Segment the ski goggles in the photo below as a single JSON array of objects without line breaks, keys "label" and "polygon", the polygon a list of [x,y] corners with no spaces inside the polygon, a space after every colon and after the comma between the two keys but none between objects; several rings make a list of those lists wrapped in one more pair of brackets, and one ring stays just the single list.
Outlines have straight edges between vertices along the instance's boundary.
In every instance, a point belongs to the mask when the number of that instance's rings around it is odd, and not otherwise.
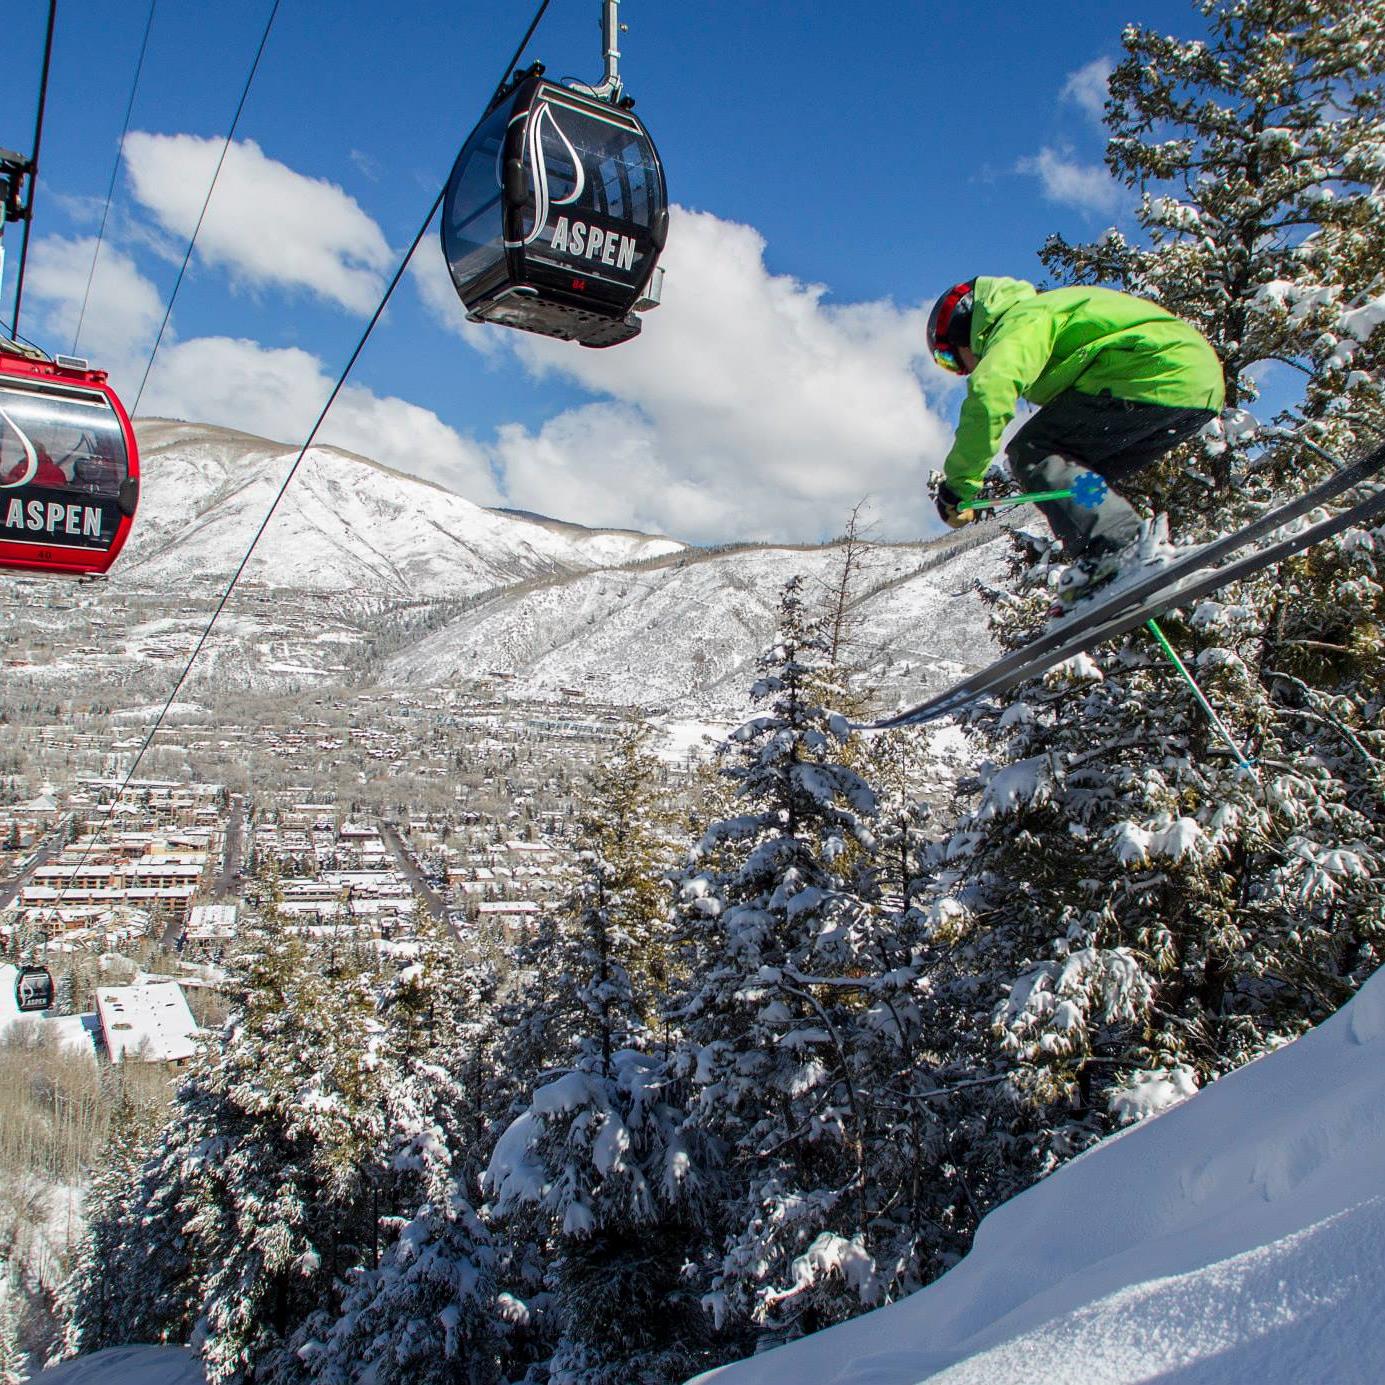
[{"label": "ski goggles", "polygon": [[947,372],[960,376],[967,373],[966,369],[957,350],[950,346],[940,344],[932,350],[932,356],[935,363]]}]

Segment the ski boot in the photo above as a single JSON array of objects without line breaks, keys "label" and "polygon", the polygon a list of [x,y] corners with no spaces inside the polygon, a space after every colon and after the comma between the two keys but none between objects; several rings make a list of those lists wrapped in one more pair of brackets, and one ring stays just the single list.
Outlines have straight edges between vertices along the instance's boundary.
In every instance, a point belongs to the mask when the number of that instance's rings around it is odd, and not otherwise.
[{"label": "ski boot", "polygon": [[1053,618],[1067,615],[1079,603],[1106,589],[1169,563],[1194,551],[1192,547],[1176,548],[1169,538],[1167,515],[1159,514],[1154,519],[1141,522],[1139,532],[1133,540],[1119,548],[1111,548],[1076,559],[1059,577],[1055,602],[1050,611]]},{"label": "ski boot", "polygon": [[1112,549],[1100,554],[1078,558],[1064,569],[1058,580],[1054,602],[1050,609],[1050,616],[1057,618],[1069,614],[1077,604],[1111,582],[1122,570],[1126,549]]}]

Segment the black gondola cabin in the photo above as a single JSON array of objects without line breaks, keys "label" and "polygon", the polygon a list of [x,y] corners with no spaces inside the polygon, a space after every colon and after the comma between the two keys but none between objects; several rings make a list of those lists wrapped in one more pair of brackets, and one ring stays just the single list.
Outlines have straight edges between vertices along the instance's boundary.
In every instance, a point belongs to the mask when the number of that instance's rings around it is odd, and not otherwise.
[{"label": "black gondola cabin", "polygon": [[17,971],[15,986],[15,1000],[17,1009],[21,1012],[43,1011],[51,1008],[54,1002],[54,983],[51,975],[45,968],[36,966],[20,966]]},{"label": "black gondola cabin", "polygon": [[658,303],[657,260],[667,236],[668,202],[662,165],[649,134],[627,106],[544,80],[537,64],[503,92],[465,143],[450,176],[443,207],[442,244],[453,282],[473,321],[494,322],[599,348],[625,341],[640,333],[639,313]]},{"label": "black gondola cabin", "polygon": [[104,573],[115,560],[131,528],[138,495],[138,456],[132,425],[104,372],[87,368],[83,362],[48,359],[0,340],[0,569],[80,575]]}]

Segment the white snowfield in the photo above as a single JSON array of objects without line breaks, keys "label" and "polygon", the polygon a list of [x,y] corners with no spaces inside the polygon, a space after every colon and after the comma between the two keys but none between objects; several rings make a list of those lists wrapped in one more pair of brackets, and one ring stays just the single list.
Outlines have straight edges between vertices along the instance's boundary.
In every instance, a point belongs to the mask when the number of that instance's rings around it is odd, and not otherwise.
[{"label": "white snowfield", "polygon": [[900,1303],[697,1379],[719,1385],[1134,1385],[1376,1385],[1385,1380],[1385,975],[1382,971],[1342,1011],[1296,1042],[1218,1081],[1186,1102],[1098,1146],[985,1218],[970,1254],[941,1280]]},{"label": "white snowfield", "polygon": [[206,1378],[200,1359],[190,1348],[163,1346],[125,1346],[105,1350],[68,1361],[35,1374],[31,1379],[44,1385],[205,1385]]}]

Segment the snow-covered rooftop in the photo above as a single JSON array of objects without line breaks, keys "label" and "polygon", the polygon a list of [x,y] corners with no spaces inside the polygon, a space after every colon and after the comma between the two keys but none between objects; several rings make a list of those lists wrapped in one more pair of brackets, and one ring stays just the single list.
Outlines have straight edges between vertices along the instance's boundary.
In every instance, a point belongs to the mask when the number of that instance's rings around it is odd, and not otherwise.
[{"label": "snow-covered rooftop", "polygon": [[234,930],[237,920],[238,906],[234,904],[221,904],[217,905],[196,905],[191,908],[188,921],[189,931],[200,929]]},{"label": "snow-covered rooftop", "polygon": [[108,1052],[113,1064],[122,1061],[125,1055],[145,1061],[180,1061],[192,1057],[196,1050],[195,1037],[197,1026],[190,1011],[181,985],[176,982],[163,982],[127,987],[105,987],[97,989],[97,1008]]}]

